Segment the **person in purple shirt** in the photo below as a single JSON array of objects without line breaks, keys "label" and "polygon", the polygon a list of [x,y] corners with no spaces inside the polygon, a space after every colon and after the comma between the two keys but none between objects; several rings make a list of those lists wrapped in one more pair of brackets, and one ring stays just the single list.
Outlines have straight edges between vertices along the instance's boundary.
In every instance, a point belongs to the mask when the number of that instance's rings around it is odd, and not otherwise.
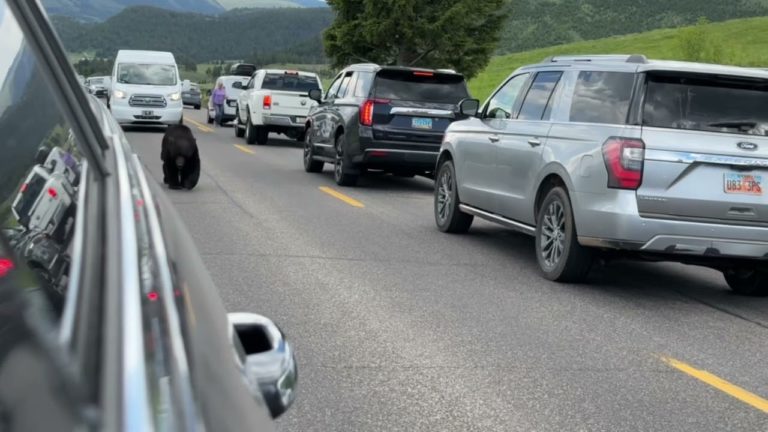
[{"label": "person in purple shirt", "polygon": [[226,92],[225,87],[223,82],[220,82],[217,88],[213,92],[211,96],[213,105],[215,110],[215,124],[222,126],[221,122],[223,114],[224,106],[226,99]]}]

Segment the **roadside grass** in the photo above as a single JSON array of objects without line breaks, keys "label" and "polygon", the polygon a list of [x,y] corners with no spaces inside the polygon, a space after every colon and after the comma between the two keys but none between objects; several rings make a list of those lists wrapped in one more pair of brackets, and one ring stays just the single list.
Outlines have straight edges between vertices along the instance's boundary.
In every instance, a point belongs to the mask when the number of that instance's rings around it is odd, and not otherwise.
[{"label": "roadside grass", "polygon": [[[683,58],[679,40],[688,28],[654,30],[644,33],[580,42],[494,57],[486,69],[469,82],[471,94],[483,102],[503,80],[517,68],[527,64],[537,63],[548,56],[568,54],[643,54],[650,58],[664,60],[679,60]],[[719,63],[751,67],[768,67],[768,17],[733,20],[703,25],[705,33],[710,41],[720,45],[722,59]]]}]

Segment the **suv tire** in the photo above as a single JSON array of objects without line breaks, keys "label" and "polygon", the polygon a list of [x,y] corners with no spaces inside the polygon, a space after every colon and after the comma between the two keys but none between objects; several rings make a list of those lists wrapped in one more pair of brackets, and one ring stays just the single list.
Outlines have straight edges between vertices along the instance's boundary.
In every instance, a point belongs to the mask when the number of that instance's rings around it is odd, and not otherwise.
[{"label": "suv tire", "polygon": [[321,173],[324,167],[324,162],[313,159],[314,153],[314,147],[312,144],[310,134],[307,132],[305,132],[304,137],[304,142],[303,163],[305,171],[309,173]]},{"label": "suv tire", "polygon": [[437,226],[440,231],[450,233],[466,233],[469,229],[473,221],[474,216],[462,212],[459,208],[460,201],[459,199],[455,174],[455,170],[452,160],[447,160],[439,166],[437,180],[435,184],[434,209],[435,220]]},{"label": "suv tire", "polygon": [[248,114],[246,122],[244,136],[245,134],[245,139],[247,144],[252,145],[256,143],[257,139],[257,128],[253,125],[251,121],[250,114]]},{"label": "suv tire", "polygon": [[569,197],[564,188],[556,186],[546,196],[538,212],[535,239],[535,247],[538,265],[545,278],[555,281],[576,283],[585,281],[590,269],[593,259],[591,251],[578,243],[574,218]]},{"label": "suv tire", "polygon": [[243,138],[245,134],[245,129],[242,124],[240,119],[239,112],[239,108],[236,112],[236,115],[234,127],[235,136],[238,138]]},{"label": "suv tire", "polygon": [[349,163],[346,159],[344,152],[346,145],[345,135],[342,133],[336,138],[336,154],[334,166],[334,179],[338,185],[352,187],[357,185],[359,175],[349,173]]},{"label": "suv tire", "polygon": [[768,272],[755,269],[729,269],[723,271],[725,279],[732,291],[740,295],[760,297],[768,296]]},{"label": "suv tire", "polygon": [[266,127],[262,126],[258,126],[256,127],[255,128],[255,136],[256,144],[260,145],[264,145],[268,143],[269,135],[269,131]]}]

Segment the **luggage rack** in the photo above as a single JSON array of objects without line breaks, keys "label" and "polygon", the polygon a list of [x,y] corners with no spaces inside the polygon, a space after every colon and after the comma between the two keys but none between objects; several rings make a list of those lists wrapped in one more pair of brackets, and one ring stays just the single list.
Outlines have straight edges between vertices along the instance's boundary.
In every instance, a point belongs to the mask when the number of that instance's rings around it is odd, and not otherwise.
[{"label": "luggage rack", "polygon": [[635,55],[570,55],[550,56],[545,58],[542,63],[561,63],[592,62],[615,62],[628,63],[645,64],[649,62],[645,55],[633,54]]}]

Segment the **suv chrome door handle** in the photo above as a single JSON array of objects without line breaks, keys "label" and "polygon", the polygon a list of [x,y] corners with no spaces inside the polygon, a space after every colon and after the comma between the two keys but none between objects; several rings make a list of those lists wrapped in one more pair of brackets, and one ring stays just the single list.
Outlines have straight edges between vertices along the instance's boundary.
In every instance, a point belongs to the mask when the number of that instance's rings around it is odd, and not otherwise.
[{"label": "suv chrome door handle", "polygon": [[536,147],[541,145],[541,141],[537,138],[532,138],[528,140],[529,145],[533,146],[531,147]]},{"label": "suv chrome door handle", "polygon": [[499,142],[500,140],[499,136],[497,135],[490,135],[488,138],[490,142],[495,143]]}]

